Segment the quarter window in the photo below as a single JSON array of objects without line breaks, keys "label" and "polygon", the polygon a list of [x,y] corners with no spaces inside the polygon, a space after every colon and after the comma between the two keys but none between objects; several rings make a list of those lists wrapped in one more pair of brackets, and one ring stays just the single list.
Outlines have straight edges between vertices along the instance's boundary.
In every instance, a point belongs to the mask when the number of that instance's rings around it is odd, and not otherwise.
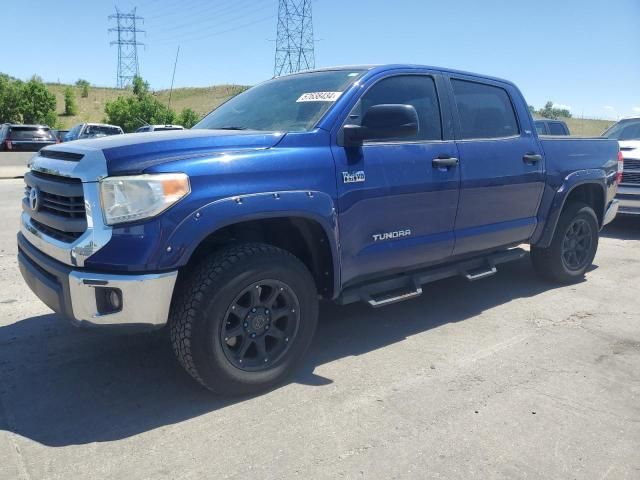
[{"label": "quarter window", "polygon": [[551,135],[566,135],[566,132],[564,127],[562,123],[557,122],[553,122],[549,124],[549,130]]},{"label": "quarter window", "polygon": [[397,104],[412,105],[417,111],[419,122],[419,129],[417,135],[413,137],[404,137],[396,139],[384,139],[385,143],[396,141],[413,141],[442,140],[442,132],[440,110],[435,83],[432,77],[424,75],[405,75],[386,78],[373,85],[356,104],[349,115],[347,123],[359,125],[365,112],[372,106],[383,104]]},{"label": "quarter window", "polygon": [[455,100],[461,124],[461,139],[497,138],[514,136],[519,133],[516,115],[508,94],[503,88],[479,83],[460,80],[452,80]]}]

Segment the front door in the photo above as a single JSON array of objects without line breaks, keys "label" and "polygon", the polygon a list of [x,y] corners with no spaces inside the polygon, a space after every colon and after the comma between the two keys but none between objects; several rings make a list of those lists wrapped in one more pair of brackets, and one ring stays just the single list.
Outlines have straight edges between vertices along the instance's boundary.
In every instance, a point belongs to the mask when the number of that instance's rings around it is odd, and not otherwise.
[{"label": "front door", "polygon": [[446,258],[451,255],[454,243],[453,230],[458,201],[459,181],[459,170],[457,166],[438,166],[434,159],[456,159],[457,152],[449,122],[442,128],[441,112],[449,107],[438,94],[435,80],[442,81],[432,75],[398,74],[374,80],[352,109],[343,124],[358,124],[367,108],[380,104],[408,104],[414,106],[418,114],[419,128],[417,135],[411,138],[387,139],[383,141],[366,141],[362,147],[348,148],[334,145],[333,152],[337,168],[339,220],[343,285],[382,273],[400,272]]}]

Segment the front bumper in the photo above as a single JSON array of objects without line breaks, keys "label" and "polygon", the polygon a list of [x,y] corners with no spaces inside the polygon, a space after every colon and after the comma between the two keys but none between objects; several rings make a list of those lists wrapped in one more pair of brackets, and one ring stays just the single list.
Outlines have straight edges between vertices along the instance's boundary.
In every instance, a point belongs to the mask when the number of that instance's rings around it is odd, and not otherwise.
[{"label": "front bumper", "polygon": [[[159,328],[166,325],[173,291],[177,276],[177,271],[136,275],[108,274],[76,270],[44,254],[28,242],[23,234],[18,233],[18,261],[20,270],[25,281],[38,298],[57,313],[79,325],[94,327],[108,327],[131,330],[145,330]],[[105,314],[100,298],[100,289],[112,289],[120,292],[120,309]]]}]

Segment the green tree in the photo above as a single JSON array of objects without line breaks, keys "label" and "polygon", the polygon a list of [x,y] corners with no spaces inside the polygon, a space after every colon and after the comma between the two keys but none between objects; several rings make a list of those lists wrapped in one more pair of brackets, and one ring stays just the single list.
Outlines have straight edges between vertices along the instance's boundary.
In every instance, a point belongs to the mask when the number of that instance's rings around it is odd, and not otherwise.
[{"label": "green tree", "polygon": [[177,119],[177,123],[185,127],[186,128],[190,128],[194,125],[200,120],[200,116],[191,108],[184,108],[178,116]]},{"label": "green tree", "polygon": [[114,100],[106,103],[105,109],[106,121],[109,123],[121,126],[125,132],[130,132],[134,131],[139,127],[145,124],[161,124],[174,122],[176,115],[174,111],[170,109],[149,93],[149,84],[139,77],[135,77],[133,84],[133,96],[120,96]]},{"label": "green tree", "polygon": [[78,107],[76,101],[75,94],[72,87],[66,87],[64,91],[64,99],[65,107],[64,114],[68,116],[78,115]]},{"label": "green tree", "polygon": [[568,118],[572,118],[572,115],[568,109],[564,109],[555,107],[553,101],[548,101],[542,109],[538,110],[538,114],[545,118],[553,119],[557,119],[561,117]]},{"label": "green tree", "polygon": [[148,95],[149,93],[149,83],[144,81],[141,76],[135,76],[133,80],[133,91],[134,95],[140,99]]},{"label": "green tree", "polygon": [[78,79],[75,84],[75,85],[81,89],[81,97],[83,98],[87,98],[89,94],[89,90],[90,84],[91,83],[86,80],[82,79]]},{"label": "green tree", "polygon": [[56,112],[56,99],[54,94],[50,92],[39,77],[33,76],[29,81],[23,85],[22,92],[23,101],[22,102],[22,121],[27,124],[39,123],[46,124],[53,128],[58,123]]},{"label": "green tree", "polygon": [[22,92],[23,84],[24,83],[5,74],[0,74],[0,123],[8,122],[13,123],[17,123],[22,121],[23,103],[24,99]]}]

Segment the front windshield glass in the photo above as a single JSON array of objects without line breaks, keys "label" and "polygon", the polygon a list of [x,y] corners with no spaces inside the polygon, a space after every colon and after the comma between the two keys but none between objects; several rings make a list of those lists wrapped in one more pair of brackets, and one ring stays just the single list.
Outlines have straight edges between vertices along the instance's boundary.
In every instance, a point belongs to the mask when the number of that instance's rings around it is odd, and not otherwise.
[{"label": "front windshield glass", "polygon": [[274,79],[252,88],[224,103],[193,127],[197,129],[219,129],[273,131],[309,131],[349,86],[360,77],[364,71],[342,70],[298,74]]},{"label": "front windshield glass", "polygon": [[621,121],[612,126],[611,128],[604,132],[603,136],[621,141],[632,140],[640,140],[640,119],[635,119],[633,120],[627,120]]}]

